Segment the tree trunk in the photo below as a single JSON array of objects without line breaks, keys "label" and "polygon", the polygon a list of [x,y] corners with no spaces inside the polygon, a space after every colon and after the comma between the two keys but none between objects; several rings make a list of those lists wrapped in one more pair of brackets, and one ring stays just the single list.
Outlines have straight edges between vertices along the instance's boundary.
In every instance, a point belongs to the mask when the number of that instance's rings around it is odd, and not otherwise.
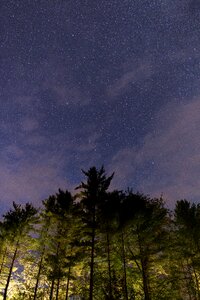
[{"label": "tree trunk", "polygon": [[146,254],[144,253],[142,245],[141,238],[139,232],[137,233],[138,237],[138,241],[140,252],[140,259],[142,272],[143,288],[145,298],[143,299],[147,300],[151,300],[151,297],[149,287],[148,269],[148,259]]},{"label": "tree trunk", "polygon": [[37,276],[36,283],[34,291],[34,295],[33,300],[36,300],[37,298],[37,292],[39,283],[40,275],[42,267],[44,252],[45,251],[43,248],[43,250],[40,261],[39,266],[38,272]]},{"label": "tree trunk", "polygon": [[142,270],[143,284],[144,292],[145,296],[145,300],[151,300],[151,298],[149,288],[148,276],[147,271],[147,267],[148,261],[146,257],[142,258],[141,259]]},{"label": "tree trunk", "polygon": [[[60,268],[59,266],[58,273],[57,283],[56,292],[56,300],[58,300],[59,291],[60,279]],[[58,242],[57,247],[56,255],[58,259],[59,257],[59,252],[60,246],[60,242]]]},{"label": "tree trunk", "polygon": [[90,287],[89,296],[89,300],[92,300],[93,298],[93,281],[94,265],[94,246],[95,234],[95,230],[93,227],[92,232],[92,241],[91,256],[90,271]]},{"label": "tree trunk", "polygon": [[4,295],[3,300],[6,300],[7,298],[7,293],[11,277],[14,264],[17,254],[19,242],[19,241],[18,239],[16,246],[12,260],[10,267],[8,276],[4,292]]},{"label": "tree trunk", "polygon": [[122,249],[122,255],[123,265],[124,281],[124,288],[123,286],[125,295],[125,300],[128,300],[128,296],[127,283],[126,265],[125,249],[124,240],[124,234],[122,229],[121,235]]},{"label": "tree trunk", "polygon": [[110,251],[110,242],[109,238],[108,225],[107,227],[106,237],[107,239],[107,257],[108,267],[109,283],[109,299],[112,299],[112,281],[111,266]]},{"label": "tree trunk", "polygon": [[68,300],[69,287],[70,277],[70,273],[71,269],[69,265],[68,273],[67,284],[66,291],[66,295],[65,300]]},{"label": "tree trunk", "polygon": [[89,300],[93,300],[93,282],[94,266],[94,254],[95,238],[95,208],[94,206],[93,213],[93,220],[92,235],[92,239],[91,254],[90,271],[90,285],[89,296]]},{"label": "tree trunk", "polygon": [[52,279],[51,286],[50,296],[49,300],[52,300],[53,298],[54,287],[55,279]]},{"label": "tree trunk", "polygon": [[60,278],[57,279],[57,283],[56,296],[56,300],[59,300],[59,292],[60,282]]},{"label": "tree trunk", "polygon": [[[42,254],[41,252],[41,257],[39,265],[38,273],[37,276],[36,283],[34,291],[34,296],[33,300],[36,300],[37,298],[37,293],[40,277],[42,266],[43,261],[46,247],[47,246],[43,245]],[[46,229],[42,231],[42,235],[43,233],[45,234],[45,238],[46,238],[49,230],[50,217],[49,216],[46,222],[47,229],[46,227]]]}]

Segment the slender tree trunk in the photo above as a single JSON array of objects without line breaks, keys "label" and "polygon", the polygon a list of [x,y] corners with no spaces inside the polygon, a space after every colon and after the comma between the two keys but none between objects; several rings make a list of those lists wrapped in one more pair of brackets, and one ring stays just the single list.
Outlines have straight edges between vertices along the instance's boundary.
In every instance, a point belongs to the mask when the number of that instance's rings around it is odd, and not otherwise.
[{"label": "slender tree trunk", "polygon": [[[41,255],[41,257],[39,265],[38,272],[37,276],[36,283],[34,291],[34,296],[33,300],[36,300],[37,298],[37,293],[40,277],[42,267],[44,256],[45,251],[46,247],[44,244]],[[46,224],[47,228],[41,232],[45,234],[45,236],[46,238],[49,230],[50,217],[49,217],[46,222]]]},{"label": "slender tree trunk", "polygon": [[109,299],[112,299],[112,281],[111,266],[110,251],[110,241],[109,237],[108,226],[107,227],[106,237],[107,239],[107,257],[108,267],[109,283]]},{"label": "slender tree trunk", "polygon": [[[57,282],[56,293],[56,300],[58,300],[59,291],[60,281],[60,266],[58,270],[59,271],[58,274]],[[59,257],[59,252],[60,246],[60,242],[58,242],[57,247],[56,255],[58,259]]]},{"label": "slender tree trunk", "polygon": [[1,274],[5,260],[7,252],[7,247],[6,247],[3,255],[2,262],[0,268],[0,274]]},{"label": "slender tree trunk", "polygon": [[54,287],[55,279],[52,279],[51,285],[50,296],[49,300],[52,300],[53,298]]},{"label": "slender tree trunk", "polygon": [[[65,300],[68,300],[69,288],[70,278],[71,272],[71,268],[70,263],[69,261],[68,274],[67,280],[66,295]],[[72,257],[72,248],[73,248],[71,245],[70,254]]]},{"label": "slender tree trunk", "polygon": [[93,300],[93,283],[94,267],[94,252],[95,246],[94,248],[95,244],[95,208],[94,206],[93,213],[93,220],[92,235],[92,239],[91,254],[90,271],[90,285],[89,296],[89,300]]},{"label": "slender tree trunk", "polygon": [[56,296],[56,300],[59,300],[59,292],[60,282],[60,278],[57,279],[57,283]]},{"label": "slender tree trunk", "polygon": [[67,284],[66,291],[66,295],[65,300],[68,300],[69,286],[70,279],[70,275],[71,269],[69,265],[68,273]]},{"label": "slender tree trunk", "polygon": [[7,298],[7,293],[11,277],[14,264],[17,254],[18,250],[19,241],[18,239],[16,246],[13,256],[9,271],[9,272],[6,284],[4,292],[4,295],[3,300],[6,300]]},{"label": "slender tree trunk", "polygon": [[151,300],[151,298],[149,288],[148,276],[147,271],[147,267],[148,261],[146,257],[142,258],[141,259],[142,270],[143,284],[144,292],[145,296],[145,300]]},{"label": "slender tree trunk", "polygon": [[122,249],[122,255],[123,265],[124,281],[124,286],[125,300],[128,300],[128,296],[127,283],[126,265],[125,247],[124,240],[124,233],[122,229],[121,235]]},{"label": "slender tree trunk", "polygon": [[45,248],[44,248],[42,252],[42,253],[39,265],[38,272],[37,276],[36,283],[34,291],[34,295],[33,300],[36,300],[37,298],[37,293],[39,282],[41,272],[43,260]]},{"label": "slender tree trunk", "polygon": [[89,300],[92,300],[93,298],[93,281],[94,265],[94,248],[95,234],[95,230],[93,227],[92,232],[92,241],[91,256],[90,271],[90,287],[89,296]]},{"label": "slender tree trunk", "polygon": [[139,232],[137,233],[138,237],[138,241],[140,252],[140,258],[142,273],[143,284],[143,288],[145,299],[146,300],[151,300],[151,297],[149,287],[148,269],[148,259],[146,254],[144,253],[140,236]]}]

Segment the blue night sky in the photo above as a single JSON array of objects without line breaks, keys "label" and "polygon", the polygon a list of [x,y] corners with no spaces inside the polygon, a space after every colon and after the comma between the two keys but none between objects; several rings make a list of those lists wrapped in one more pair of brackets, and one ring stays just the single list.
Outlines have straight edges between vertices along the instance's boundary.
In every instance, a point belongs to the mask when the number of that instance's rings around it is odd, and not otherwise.
[{"label": "blue night sky", "polygon": [[100,167],[103,163],[108,174],[115,172],[112,188],[125,189],[129,186],[135,191],[147,193],[153,197],[163,195],[169,207],[177,200],[183,198],[198,202],[200,191],[200,0],[40,0],[1,0],[0,5],[0,198],[1,211],[10,208],[13,200],[19,203],[30,201],[37,205],[41,205],[41,200],[56,192],[59,188],[73,190],[83,179],[82,169],[86,170],[93,165]]}]

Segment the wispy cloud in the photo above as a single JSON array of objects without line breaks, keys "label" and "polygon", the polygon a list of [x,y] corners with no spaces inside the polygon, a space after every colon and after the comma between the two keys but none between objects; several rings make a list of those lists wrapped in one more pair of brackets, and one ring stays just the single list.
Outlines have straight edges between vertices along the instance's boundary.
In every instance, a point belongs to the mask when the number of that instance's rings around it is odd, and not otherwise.
[{"label": "wispy cloud", "polygon": [[71,105],[73,106],[80,105],[78,106],[86,105],[90,103],[91,99],[90,95],[85,91],[80,86],[73,78],[73,72],[70,70],[66,70],[66,67],[59,62],[59,58],[51,58],[48,62],[43,65],[43,69],[42,71],[44,75],[44,80],[41,85],[40,91],[44,91],[46,90],[53,94],[55,104],[65,106]]},{"label": "wispy cloud", "polygon": [[77,87],[73,87],[62,85],[61,86],[59,85],[54,84],[53,88],[52,86],[51,89],[54,93],[55,91],[55,100],[57,104],[66,105],[66,106],[71,105],[85,105],[89,104],[91,100],[90,96],[87,95]]},{"label": "wispy cloud", "polygon": [[21,129],[24,131],[28,132],[33,131],[39,128],[39,122],[34,118],[29,118],[28,117],[24,118],[21,122]]},{"label": "wispy cloud", "polygon": [[41,200],[58,190],[58,188],[73,190],[78,183],[76,174],[81,175],[80,169],[90,167],[96,160],[96,146],[99,136],[98,134],[83,131],[84,139],[79,139],[74,137],[80,134],[80,129],[74,128],[71,133],[74,138],[71,140],[71,136],[66,136],[63,132],[55,134],[43,135],[37,128],[35,119],[29,118],[23,119],[23,121],[17,132],[16,138],[17,142],[14,142],[5,144],[0,152],[0,201],[1,209],[4,211],[10,207],[13,201],[24,203],[28,201],[36,205],[41,205]]},{"label": "wispy cloud", "polygon": [[114,97],[118,96],[124,92],[129,88],[129,85],[133,85],[139,81],[143,81],[150,77],[152,74],[152,67],[148,62],[147,64],[146,60],[136,64],[132,64],[131,71],[129,65],[129,70],[123,70],[121,75],[122,76],[117,79],[108,87],[107,92],[109,96]]},{"label": "wispy cloud", "polygon": [[[145,137],[141,146],[137,148],[136,147],[121,149],[113,158],[110,168],[116,170],[115,185],[122,185],[126,182],[132,183],[137,189],[149,194],[159,196],[162,192],[171,204],[177,199],[184,198],[195,200],[199,197],[200,183],[200,120],[199,116],[200,108],[200,98],[196,98],[187,104],[181,104],[177,107],[171,105],[160,111],[157,117],[157,132],[150,133]],[[137,187],[133,184],[137,182]]]},{"label": "wispy cloud", "polygon": [[55,167],[57,160],[57,158],[54,164],[50,164],[48,160],[38,163],[33,161],[32,163],[27,161],[21,162],[19,166],[14,167],[4,163],[1,160],[0,173],[1,179],[0,183],[1,197],[0,199],[1,205],[7,209],[11,206],[12,201],[23,203],[29,201],[37,205],[41,205],[41,200],[49,196],[49,194],[57,192],[58,187],[65,188],[70,187],[70,184],[60,176],[60,169]]}]

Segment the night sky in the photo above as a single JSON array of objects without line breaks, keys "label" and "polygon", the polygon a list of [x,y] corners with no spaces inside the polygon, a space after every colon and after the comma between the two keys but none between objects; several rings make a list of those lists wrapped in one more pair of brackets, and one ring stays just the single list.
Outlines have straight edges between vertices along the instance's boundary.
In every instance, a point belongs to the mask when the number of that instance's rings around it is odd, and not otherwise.
[{"label": "night sky", "polygon": [[42,0],[0,0],[0,192],[0,203],[1,211],[7,210],[11,205],[13,200],[19,203],[30,201],[37,205],[41,205],[41,200],[56,192],[59,188],[72,190],[84,179],[81,168],[86,170],[93,165],[99,167],[103,164],[108,174],[115,170],[112,188],[125,189],[129,186],[135,191],[143,192],[152,196],[163,196],[169,206],[173,206],[174,201],[183,198],[196,202],[200,200],[200,5],[200,0]]}]

